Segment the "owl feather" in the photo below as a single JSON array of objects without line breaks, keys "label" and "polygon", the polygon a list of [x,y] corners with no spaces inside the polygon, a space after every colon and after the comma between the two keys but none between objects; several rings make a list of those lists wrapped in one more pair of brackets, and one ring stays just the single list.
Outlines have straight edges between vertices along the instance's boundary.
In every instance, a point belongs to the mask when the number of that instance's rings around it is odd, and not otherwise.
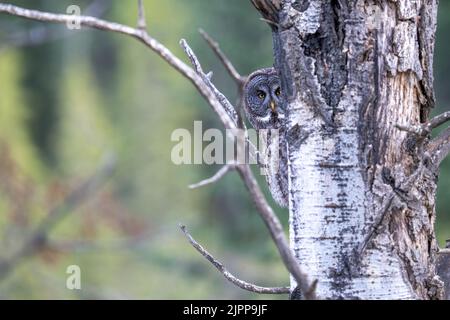
[{"label": "owl feather", "polygon": [[244,86],[244,109],[248,120],[253,127],[257,131],[260,138],[260,146],[266,146],[260,152],[260,156],[258,162],[266,178],[268,186],[273,198],[281,207],[288,207],[288,182],[287,147],[285,137],[286,119],[285,104],[283,103],[279,77],[277,71],[273,68],[264,68],[256,71],[250,74]]}]

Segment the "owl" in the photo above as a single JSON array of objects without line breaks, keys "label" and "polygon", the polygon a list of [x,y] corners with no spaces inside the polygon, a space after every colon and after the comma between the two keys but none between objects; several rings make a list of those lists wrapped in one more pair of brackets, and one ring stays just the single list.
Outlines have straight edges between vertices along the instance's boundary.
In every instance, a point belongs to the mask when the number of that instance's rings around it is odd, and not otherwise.
[{"label": "owl", "polygon": [[[282,100],[281,83],[277,71],[273,68],[265,68],[256,71],[249,75],[244,86],[244,109],[248,120],[257,132],[260,139],[260,146],[266,144],[264,149],[259,148],[260,154],[258,162],[261,167],[264,174],[273,198],[281,207],[288,207],[288,181],[287,148],[285,136],[286,128],[286,114],[285,105]],[[260,134],[261,129],[270,129],[263,132],[267,134]]]}]

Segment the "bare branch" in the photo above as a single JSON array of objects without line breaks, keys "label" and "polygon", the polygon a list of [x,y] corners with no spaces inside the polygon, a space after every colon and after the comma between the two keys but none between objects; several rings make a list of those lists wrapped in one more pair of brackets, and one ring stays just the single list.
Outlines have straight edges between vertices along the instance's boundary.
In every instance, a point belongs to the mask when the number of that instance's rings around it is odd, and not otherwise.
[{"label": "bare branch", "polygon": [[[249,191],[254,202],[260,214],[267,226],[273,239],[288,270],[293,275],[302,291],[305,295],[305,299],[316,299],[314,290],[311,289],[311,285],[305,273],[300,268],[297,261],[290,248],[282,227],[281,224],[272,209],[267,202],[254,177],[248,165],[237,166],[237,168],[240,174],[243,179],[246,186]],[[190,60],[195,70],[203,79],[206,84],[213,87],[213,90],[217,90],[207,78],[205,75],[199,62],[192,50],[188,45],[185,40],[181,39],[180,43]],[[227,103],[223,104],[224,107],[228,112],[232,111],[226,106],[227,104],[232,107],[230,103],[226,100]],[[224,96],[218,91],[220,101],[220,96]]]},{"label": "bare branch", "polygon": [[358,247],[357,252],[357,259],[361,258],[369,244],[378,232],[378,228],[380,227],[391,207],[393,201],[396,195],[396,194],[393,190],[386,198],[383,203],[384,203],[381,212],[376,219],[370,228],[370,229],[361,243]]},{"label": "bare branch", "polygon": [[62,202],[51,210],[43,220],[20,247],[12,257],[8,259],[0,261],[0,280],[4,278],[19,263],[25,258],[30,256],[39,251],[46,243],[49,234],[59,222],[72,212],[79,206],[83,204],[87,199],[95,194],[111,175],[115,166],[115,161],[112,157],[108,157],[103,165],[90,177],[69,194]]},{"label": "bare branch", "polygon": [[[0,52],[10,47],[19,47],[34,46],[65,38],[75,34],[75,33],[68,29],[62,30],[54,30],[48,26],[44,25],[33,28],[29,30],[17,32],[7,32],[6,41],[3,42],[0,47]],[[111,4],[110,0],[94,0],[84,11],[85,15],[102,16],[107,11]],[[0,26],[1,29],[4,26]]]},{"label": "bare branch", "polygon": [[[201,95],[205,98],[213,109],[218,115],[222,123],[228,128],[232,128],[236,127],[235,123],[227,114],[223,112],[223,107],[213,91],[209,87],[204,84],[204,80],[195,72],[163,45],[153,38],[145,31],[141,30],[117,23],[107,21],[89,16],[77,16],[76,18],[81,26],[87,27],[124,34],[135,38],[140,41],[149,48],[156,53],[171,66],[192,82]],[[71,23],[74,19],[74,15],[56,14],[35,10],[31,10],[8,4],[0,3],[0,13],[5,13],[29,19],[40,21],[56,23]]]},{"label": "bare branch", "polygon": [[[76,16],[77,21],[82,26],[119,33],[131,36],[139,40],[156,53],[169,64],[192,82],[201,95],[205,98],[216,113],[226,128],[235,128],[238,119],[235,109],[227,99],[217,89],[203,72],[197,58],[187,43],[182,39],[181,44],[196,70],[195,71],[171,53],[168,49],[153,38],[144,30],[141,30],[124,25],[95,18],[88,16]],[[71,15],[59,14],[55,14],[34,10],[30,10],[8,4],[4,4],[0,3],[0,13],[5,13],[39,21],[58,23],[70,23],[75,18]]]},{"label": "bare branch", "polygon": [[241,76],[234,66],[225,54],[221,51],[219,44],[202,29],[199,29],[199,32],[222,63],[229,74],[234,81],[235,81],[238,88],[238,98],[236,104],[237,107],[236,110],[238,118],[237,121],[239,129],[240,128],[246,129],[244,121],[242,117],[242,107],[244,102],[243,97],[243,91],[247,76]]},{"label": "bare branch", "polygon": [[[193,67],[195,72],[200,76],[203,81],[203,84],[211,90],[221,105],[222,109],[216,112],[221,118],[225,117],[224,112],[231,118],[234,124],[234,128],[238,127],[238,128],[246,130],[244,122],[239,112],[236,111],[236,109],[228,100],[214,85],[211,81],[211,76],[208,76],[212,73],[205,74],[198,59],[193,51],[186,42],[183,38],[180,42],[181,47],[182,47],[189,59]],[[252,158],[252,160],[257,159],[256,154],[258,153],[256,148],[252,142],[248,138],[247,132],[245,140],[246,140],[250,148],[250,155]],[[239,107],[242,103],[242,85],[239,89]]]},{"label": "bare branch", "polygon": [[417,125],[412,126],[408,125],[403,125],[397,124],[396,127],[401,130],[412,133],[419,136],[426,136],[432,132],[432,130],[443,124],[448,121],[450,121],[450,111],[447,111],[433,118],[429,121],[425,123]]},{"label": "bare branch", "polygon": [[228,58],[222,51],[220,48],[219,44],[212,38],[203,29],[199,29],[199,32],[219,59],[222,63],[229,74],[234,80],[237,84],[238,86],[242,86],[245,83],[246,77],[240,75],[239,73],[231,62]]},{"label": "bare branch", "polygon": [[403,131],[419,136],[422,136],[427,135],[423,133],[425,132],[422,126],[420,125],[406,125],[396,124],[395,127],[400,130]]},{"label": "bare branch", "polygon": [[429,143],[426,149],[430,155],[433,163],[437,168],[445,158],[449,155],[450,151],[450,127],[449,127],[431,141]]},{"label": "bare branch", "polygon": [[237,169],[241,176],[255,204],[260,215],[268,228],[273,240],[275,243],[284,263],[289,271],[295,279],[299,288],[300,288],[306,299],[316,300],[315,290],[312,289],[314,284],[310,282],[306,274],[301,269],[290,247],[281,224],[279,220],[265,198],[254,177],[249,166],[250,165],[239,165]]},{"label": "bare branch", "polygon": [[257,293],[264,294],[284,294],[289,293],[289,287],[263,287],[252,284],[244,281],[237,278],[228,271],[222,263],[217,260],[202,246],[189,234],[184,225],[180,225],[180,228],[185,235],[192,246],[201,254],[228,280],[232,283],[241,288],[245,290]]},{"label": "bare branch", "polygon": [[189,185],[189,189],[194,189],[208,185],[214,183],[218,181],[226,175],[230,170],[234,170],[237,166],[234,164],[227,164],[222,167],[215,175],[207,179],[201,181],[195,184]]},{"label": "bare branch", "polygon": [[147,28],[145,16],[145,8],[144,10],[143,0],[138,0],[138,21],[137,26],[139,30],[146,30]]}]

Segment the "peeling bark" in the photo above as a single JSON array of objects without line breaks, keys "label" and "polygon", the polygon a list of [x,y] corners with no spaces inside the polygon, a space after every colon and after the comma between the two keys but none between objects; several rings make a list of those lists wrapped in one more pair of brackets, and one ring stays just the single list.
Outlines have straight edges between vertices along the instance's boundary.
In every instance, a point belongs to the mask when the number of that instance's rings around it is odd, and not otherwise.
[{"label": "peeling bark", "polygon": [[[423,150],[428,138],[420,139],[396,128],[396,124],[415,125],[427,121],[430,109],[434,106],[432,67],[437,8],[437,0],[302,0],[282,0],[276,21],[272,21],[276,66],[280,72],[289,114],[288,136],[290,201],[290,239],[297,258],[313,279],[318,279],[317,296],[324,299],[443,299],[443,284],[436,272],[437,246],[434,228],[437,169]],[[296,289],[296,282],[291,280],[291,290]],[[275,15],[269,12],[272,20]]]}]

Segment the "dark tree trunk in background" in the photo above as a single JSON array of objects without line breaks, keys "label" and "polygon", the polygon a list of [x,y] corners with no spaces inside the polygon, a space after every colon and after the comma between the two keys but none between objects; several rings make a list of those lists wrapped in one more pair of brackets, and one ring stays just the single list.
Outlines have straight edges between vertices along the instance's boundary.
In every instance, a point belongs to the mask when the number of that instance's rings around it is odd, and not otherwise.
[{"label": "dark tree trunk in background", "polygon": [[[290,233],[291,245],[301,265],[312,279],[318,279],[317,293],[319,298],[370,299],[438,299],[443,297],[443,284],[436,273],[437,245],[434,228],[435,216],[435,196],[438,170],[424,150],[427,139],[418,139],[409,133],[399,130],[396,125],[413,125],[425,122],[435,102],[433,87],[432,65],[437,13],[437,0],[342,0],[254,1],[260,11],[270,23],[274,31],[275,64],[280,71],[289,111],[289,131],[288,135],[290,198]],[[297,285],[292,280],[292,289]]]}]

